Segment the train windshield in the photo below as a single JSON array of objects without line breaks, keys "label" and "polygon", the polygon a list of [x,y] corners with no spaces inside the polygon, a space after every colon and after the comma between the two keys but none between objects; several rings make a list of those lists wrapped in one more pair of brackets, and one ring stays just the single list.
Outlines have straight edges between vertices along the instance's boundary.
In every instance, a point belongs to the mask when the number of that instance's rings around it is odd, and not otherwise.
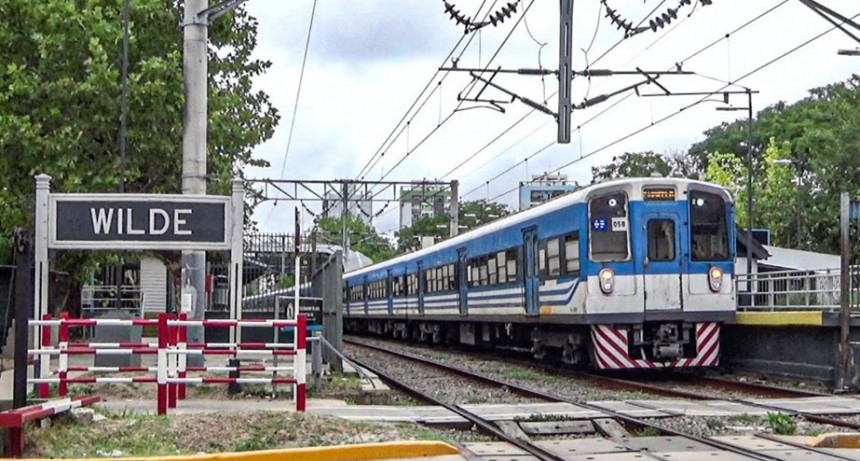
[{"label": "train windshield", "polygon": [[691,191],[689,195],[690,212],[691,256],[693,261],[723,261],[729,259],[728,233],[726,203],[720,195],[701,191]]},{"label": "train windshield", "polygon": [[629,231],[627,201],[626,193],[615,193],[592,199],[589,205],[590,227],[590,260],[599,262],[610,261],[623,261],[629,259]]}]

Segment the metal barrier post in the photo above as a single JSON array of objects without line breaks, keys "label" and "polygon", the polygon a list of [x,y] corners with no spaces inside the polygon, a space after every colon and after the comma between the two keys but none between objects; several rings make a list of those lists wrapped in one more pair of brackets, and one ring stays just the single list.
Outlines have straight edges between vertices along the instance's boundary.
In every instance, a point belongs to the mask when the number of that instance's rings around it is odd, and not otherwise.
[{"label": "metal barrier post", "polygon": [[[296,386],[296,411],[300,412],[304,412],[306,408],[306,344],[307,320],[305,314],[300,314],[297,318],[297,324],[295,332],[296,338],[295,372]],[[298,305],[295,310],[298,311]]]},{"label": "metal barrier post", "polygon": [[321,335],[321,331],[315,331],[313,335],[315,340],[311,347],[312,349],[312,372],[314,376],[314,389],[318,391],[321,389],[322,365],[323,367],[322,358],[322,344],[320,340]]},{"label": "metal barrier post", "polygon": [[[178,340],[178,349],[183,350],[187,349],[187,325],[183,325],[179,327]],[[178,356],[179,366],[178,377],[183,379],[187,377],[187,354],[179,354]],[[178,391],[178,400],[186,400],[186,394],[187,384],[183,382],[179,384]],[[183,321],[187,320],[187,314],[183,313],[179,315],[179,319]],[[204,359],[204,366],[205,364],[205,357]]]},{"label": "metal barrier post", "polygon": [[[168,385],[168,408],[176,408],[178,391],[178,384],[174,382],[170,382]],[[168,344],[171,351],[175,350],[178,342],[178,326],[168,324]],[[174,378],[177,374],[177,362],[179,354],[169,353],[168,356],[168,378]],[[178,320],[178,315],[176,314],[170,314],[170,320]]]},{"label": "metal barrier post", "polygon": [[[58,394],[61,398],[67,396],[68,392],[67,374],[68,366],[68,355],[61,352],[58,358],[59,362],[59,377]],[[62,350],[68,348],[69,342],[69,327],[68,323],[69,317],[68,311],[60,314],[61,322],[59,328],[59,339],[58,348]]]},{"label": "metal barrier post", "polygon": [[[51,329],[50,325],[43,325],[41,328],[41,346],[40,350],[48,349],[51,344]],[[45,399],[49,398],[50,392],[49,383],[39,383],[39,394],[40,398]],[[51,359],[49,355],[40,354],[39,358],[40,362],[40,366],[45,360],[49,364]],[[42,378],[46,378],[48,374],[47,372],[49,368],[45,366],[42,366],[43,371],[45,372]],[[44,320],[51,320],[52,316],[49,314],[44,314],[42,318]]]},{"label": "metal barrier post", "polygon": [[168,338],[167,313],[160,313],[158,317],[158,341],[157,364],[157,414],[162,415],[167,414],[168,403],[167,395],[168,391],[167,386],[167,348]]}]

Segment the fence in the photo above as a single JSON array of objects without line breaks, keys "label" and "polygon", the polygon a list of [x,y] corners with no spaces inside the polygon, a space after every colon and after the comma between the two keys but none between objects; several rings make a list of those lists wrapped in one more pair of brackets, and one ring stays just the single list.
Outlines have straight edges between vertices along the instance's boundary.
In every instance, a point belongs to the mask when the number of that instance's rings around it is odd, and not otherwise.
[{"label": "fence", "polygon": [[109,285],[104,286],[100,285],[85,285],[81,290],[81,301],[82,311],[89,317],[96,315],[98,312],[119,310],[143,317],[144,295],[141,288],[136,286],[122,286],[121,289],[119,299],[117,299],[117,287]]},{"label": "fence", "polygon": [[[738,311],[759,310],[812,310],[835,311],[840,310],[841,284],[840,268],[813,270],[803,270],[767,272],[751,274],[739,274],[736,279],[736,285],[738,296]],[[860,299],[860,266],[851,266],[849,279],[850,303],[853,309],[858,308]]]},{"label": "fence", "polygon": [[[298,411],[306,411],[306,370],[307,320],[303,314],[292,320],[188,320],[185,314],[171,315],[161,313],[157,319],[71,319],[65,314],[55,320],[48,314],[41,320],[30,320],[30,326],[42,328],[41,347],[27,352],[33,355],[50,357],[57,356],[59,365],[50,377],[30,378],[27,383],[37,384],[40,398],[48,398],[50,384],[57,384],[58,393],[62,398],[68,394],[68,384],[123,383],[153,383],[157,385],[157,414],[166,414],[168,408],[175,408],[178,400],[185,399],[187,384],[288,384],[294,387],[293,397]],[[242,328],[294,328],[293,340],[286,343],[260,343],[248,342],[220,343],[188,343],[187,338],[187,327],[231,328],[240,333]],[[69,330],[73,327],[93,327],[100,326],[157,326],[157,343],[122,343],[70,342]],[[193,355],[294,357],[294,366],[187,366],[187,355]],[[70,355],[157,355],[156,367],[121,367],[69,366]],[[243,371],[292,372],[292,377],[241,378],[227,377],[189,377],[188,372],[239,372]],[[155,372],[155,375],[126,377],[105,377],[97,376],[68,377],[68,372]],[[51,326],[58,326],[58,345],[51,347]]]}]

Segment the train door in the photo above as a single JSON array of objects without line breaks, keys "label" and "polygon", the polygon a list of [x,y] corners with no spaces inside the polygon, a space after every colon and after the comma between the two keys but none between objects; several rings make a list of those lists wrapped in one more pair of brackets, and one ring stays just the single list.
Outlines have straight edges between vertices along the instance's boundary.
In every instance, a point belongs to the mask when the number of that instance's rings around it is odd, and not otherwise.
[{"label": "train door", "polygon": [[523,253],[524,279],[524,294],[526,315],[537,315],[539,311],[538,306],[539,302],[538,295],[539,284],[538,271],[538,244],[537,231],[536,226],[523,230],[523,235],[524,249]]},{"label": "train door", "polygon": [[646,240],[643,270],[643,282],[645,297],[645,310],[679,310],[683,309],[682,296],[682,260],[679,245],[678,227],[679,219],[677,213],[661,212],[643,214],[644,233]]},{"label": "train door", "polygon": [[459,309],[460,315],[468,315],[467,270],[468,270],[466,260],[467,256],[465,247],[458,250],[458,262],[456,270],[458,293],[459,291]]},{"label": "train door", "polygon": [[425,283],[424,278],[423,262],[419,261],[417,264],[417,271],[416,275],[417,279],[418,305],[419,315],[424,315],[425,312],[424,303]]},{"label": "train door", "polygon": [[393,293],[392,274],[392,270],[388,269],[387,272],[387,276],[385,282],[385,288],[387,303],[387,310],[389,315],[393,315]]}]

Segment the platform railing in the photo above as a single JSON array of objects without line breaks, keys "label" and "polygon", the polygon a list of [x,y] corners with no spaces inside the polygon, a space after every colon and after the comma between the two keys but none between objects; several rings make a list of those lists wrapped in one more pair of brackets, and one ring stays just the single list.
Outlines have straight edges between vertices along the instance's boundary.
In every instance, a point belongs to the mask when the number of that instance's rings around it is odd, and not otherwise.
[{"label": "platform railing", "polygon": [[107,285],[103,286],[99,285],[84,285],[81,290],[81,297],[82,309],[88,318],[103,312],[118,310],[125,311],[136,316],[142,316],[144,304],[144,294],[141,288],[136,286],[122,286],[120,299],[118,304],[116,293],[116,286]]},{"label": "platform railing", "polygon": [[[737,274],[736,285],[739,311],[774,311],[797,310],[836,311],[840,310],[841,280],[839,267],[819,270],[802,270],[767,272],[751,274]],[[860,310],[860,266],[852,266],[850,270],[851,276],[849,280],[852,310]]]}]

